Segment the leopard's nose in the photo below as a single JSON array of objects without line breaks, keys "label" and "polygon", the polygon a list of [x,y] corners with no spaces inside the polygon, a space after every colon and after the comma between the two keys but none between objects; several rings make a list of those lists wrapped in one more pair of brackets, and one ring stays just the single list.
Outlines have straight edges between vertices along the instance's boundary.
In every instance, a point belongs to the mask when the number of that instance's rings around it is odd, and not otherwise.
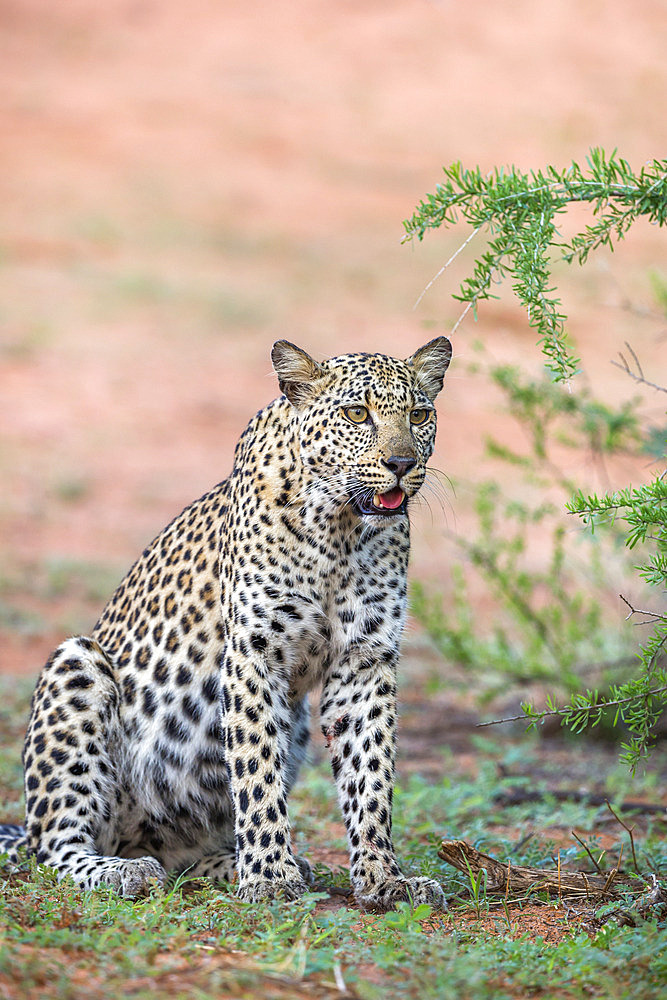
[{"label": "leopard's nose", "polygon": [[391,456],[387,459],[383,459],[383,464],[396,475],[398,481],[416,465],[416,460],[410,456]]}]

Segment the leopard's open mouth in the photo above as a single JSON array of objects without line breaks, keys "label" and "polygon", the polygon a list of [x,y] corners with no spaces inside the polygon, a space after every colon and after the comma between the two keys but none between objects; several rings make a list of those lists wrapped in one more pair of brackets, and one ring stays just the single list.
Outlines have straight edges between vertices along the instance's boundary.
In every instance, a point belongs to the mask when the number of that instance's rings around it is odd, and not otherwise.
[{"label": "leopard's open mouth", "polygon": [[358,514],[390,516],[405,514],[407,510],[407,494],[399,487],[395,487],[384,493],[377,493],[369,498],[355,498],[353,505]]}]

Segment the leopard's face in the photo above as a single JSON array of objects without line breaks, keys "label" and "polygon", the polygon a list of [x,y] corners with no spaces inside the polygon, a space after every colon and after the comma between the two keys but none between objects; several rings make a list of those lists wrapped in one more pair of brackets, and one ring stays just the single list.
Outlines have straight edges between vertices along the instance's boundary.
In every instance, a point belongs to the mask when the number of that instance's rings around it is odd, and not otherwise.
[{"label": "leopard's face", "polygon": [[436,431],[436,412],[432,401],[439,390],[451,353],[448,340],[439,338],[420,350],[428,355],[420,358],[421,351],[406,361],[379,355],[347,355],[318,364],[315,377],[298,388],[286,379],[280,379],[286,393],[294,396],[299,418],[301,459],[312,478],[321,484],[334,504],[340,508],[348,506],[363,520],[387,522],[406,515],[408,502],[419,490],[425,480],[427,463],[433,451]]}]

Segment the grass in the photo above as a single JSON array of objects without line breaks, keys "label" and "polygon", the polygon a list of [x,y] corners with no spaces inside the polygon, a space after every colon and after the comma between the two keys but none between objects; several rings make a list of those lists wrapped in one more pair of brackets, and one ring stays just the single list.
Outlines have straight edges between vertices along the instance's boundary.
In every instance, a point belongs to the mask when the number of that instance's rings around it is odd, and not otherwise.
[{"label": "grass", "polygon": [[[405,869],[442,879],[451,900],[448,915],[404,904],[393,914],[362,914],[341,897],[348,883],[346,869],[319,862],[316,888],[338,886],[341,891],[330,898],[323,891],[311,893],[296,903],[246,904],[210,885],[181,878],[169,890],[135,903],[121,899],[109,891],[81,892],[68,880],[58,884],[51,870],[32,864],[0,878],[0,990],[5,997],[109,998],[180,997],[357,997],[366,1000],[388,997],[465,998],[564,997],[662,997],[667,969],[667,928],[654,922],[621,928],[609,923],[589,934],[558,906],[540,906],[541,927],[558,929],[554,941],[525,931],[524,918],[532,906],[498,908],[487,897],[483,882],[471,893],[470,878],[447,867],[435,854],[441,837],[466,838],[483,850],[529,865],[551,864],[559,849],[562,862],[585,863],[586,853],[573,839],[568,847],[556,846],[571,823],[594,848],[598,830],[608,834],[602,867],[615,865],[626,831],[614,827],[612,840],[599,808],[549,801],[499,808],[493,805],[493,794],[518,780],[499,776],[529,759],[537,747],[535,739],[504,744],[484,740],[477,749],[473,776],[448,760],[438,781],[409,775],[397,789],[394,834]],[[308,765],[295,791],[292,812],[298,843],[304,838],[314,856],[344,846],[326,763]],[[4,750],[0,760],[4,819],[18,819],[19,753],[31,686],[11,682],[0,690],[0,734]],[[667,871],[667,848],[664,823],[641,819],[634,834],[641,870]],[[621,798],[627,790],[613,767],[606,786]],[[643,790],[633,785],[633,798]]]}]

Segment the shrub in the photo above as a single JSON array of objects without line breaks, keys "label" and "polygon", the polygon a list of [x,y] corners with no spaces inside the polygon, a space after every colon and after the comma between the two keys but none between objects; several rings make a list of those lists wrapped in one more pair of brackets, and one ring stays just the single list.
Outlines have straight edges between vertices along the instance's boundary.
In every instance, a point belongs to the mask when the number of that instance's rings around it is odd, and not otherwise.
[{"label": "shrub", "polygon": [[[563,171],[551,166],[527,174],[512,166],[483,175],[479,167],[468,171],[458,162],[444,170],[445,180],[423,200],[405,226],[406,240],[423,238],[427,229],[454,225],[461,216],[474,230],[462,246],[480,233],[488,233],[486,250],[476,258],[472,274],[464,280],[456,297],[466,305],[454,329],[470,310],[476,311],[479,302],[493,297],[493,286],[508,278],[519,301],[526,310],[554,382],[570,383],[577,373],[579,364],[567,335],[565,315],[552,283],[552,260],[554,253],[568,263],[584,264],[591,252],[601,246],[613,247],[640,216],[662,227],[667,220],[667,160],[654,160],[636,173],[623,158],[594,148],[587,159],[587,169],[574,162]],[[623,720],[630,733],[622,756],[632,770],[651,749],[656,721],[667,702],[667,661],[663,652],[667,639],[667,614],[641,611],[629,605],[630,616],[638,615],[653,630],[640,648],[637,672],[628,680],[611,686],[604,696],[595,690],[576,690],[569,703],[558,707],[551,699],[541,712],[525,703],[522,715],[533,725],[547,714],[559,714],[564,724],[577,733],[612,713],[613,725]],[[624,527],[626,546],[640,557],[634,569],[647,583],[664,591],[667,585],[667,469],[642,486],[597,497],[576,490],[566,509],[594,529],[597,525]],[[576,201],[593,205],[594,220],[568,241],[561,240],[557,220]],[[516,373],[504,373],[511,400],[525,407],[528,397]],[[645,377],[637,358],[623,362],[630,378],[659,392],[665,389]],[[606,413],[604,423],[609,434],[617,426],[627,426],[627,412]],[[535,449],[546,446],[544,421],[536,423]],[[517,577],[509,574],[502,585],[516,588]],[[579,401],[581,417],[586,410]]]}]

